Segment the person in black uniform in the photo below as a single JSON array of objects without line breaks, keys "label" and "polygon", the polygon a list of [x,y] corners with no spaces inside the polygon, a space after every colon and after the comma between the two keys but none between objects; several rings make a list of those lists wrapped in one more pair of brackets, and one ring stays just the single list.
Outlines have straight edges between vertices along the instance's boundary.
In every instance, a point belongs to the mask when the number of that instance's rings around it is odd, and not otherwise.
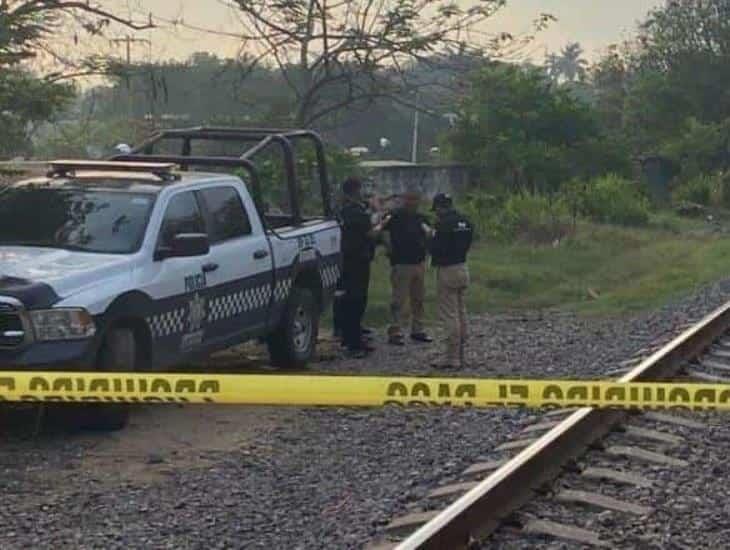
[{"label": "person in black uniform", "polygon": [[467,256],[473,242],[473,227],[469,220],[455,209],[451,197],[445,194],[437,194],[433,200],[433,209],[438,219],[436,226],[431,235],[430,250],[432,258],[432,265],[437,268],[437,296],[439,316],[447,331],[447,343],[444,363],[438,366],[445,368],[459,368],[464,366],[465,360],[464,348],[467,335],[467,316],[465,302],[465,294],[470,282],[467,264]]},{"label": "person in black uniform", "polygon": [[341,285],[341,290],[344,294],[340,298],[338,315],[343,337],[343,342],[349,356],[353,358],[364,358],[371,349],[363,340],[362,320],[366,308],[370,277],[370,268],[375,252],[375,240],[381,226],[373,227],[371,216],[362,200],[362,182],[355,178],[350,178],[343,183],[344,202],[340,214],[342,225],[342,244],[343,266]]},{"label": "person in black uniform", "polygon": [[[337,283],[332,306],[333,312],[333,336],[344,345],[343,336],[343,317],[342,310],[343,298],[345,294],[343,280],[341,275]],[[364,208],[369,211],[371,222],[374,225],[381,223],[384,217],[382,204],[378,196],[374,195],[369,197],[362,197],[368,201],[363,203]],[[369,341],[375,330],[363,326],[361,329],[364,336],[364,341]],[[345,199],[341,199],[337,211],[337,217],[342,225],[341,210],[347,202]],[[378,234],[375,238],[375,245],[382,244],[382,234]],[[365,307],[367,306],[367,297]]]}]

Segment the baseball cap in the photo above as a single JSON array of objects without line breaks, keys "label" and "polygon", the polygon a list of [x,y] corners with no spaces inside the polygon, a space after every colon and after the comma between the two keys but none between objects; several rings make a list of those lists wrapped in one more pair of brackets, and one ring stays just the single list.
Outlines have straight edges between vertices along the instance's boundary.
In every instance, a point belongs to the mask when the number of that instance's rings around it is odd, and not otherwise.
[{"label": "baseball cap", "polygon": [[452,206],[453,202],[452,198],[449,194],[443,193],[439,193],[434,196],[432,204],[432,210],[436,210],[438,208],[448,208]]},{"label": "baseball cap", "polygon": [[362,182],[357,178],[349,178],[342,184],[342,190],[345,195],[350,195],[359,190],[362,189]]}]

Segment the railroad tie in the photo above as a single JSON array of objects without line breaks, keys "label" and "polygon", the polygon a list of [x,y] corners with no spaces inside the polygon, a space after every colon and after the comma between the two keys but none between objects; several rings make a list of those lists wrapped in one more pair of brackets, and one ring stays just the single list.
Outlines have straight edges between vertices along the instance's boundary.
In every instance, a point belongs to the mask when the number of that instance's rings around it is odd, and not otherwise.
[{"label": "railroad tie", "polygon": [[520,450],[528,447],[538,440],[538,438],[528,438],[524,439],[521,439],[502,444],[496,448],[496,451],[501,451]]},{"label": "railroad tie", "polygon": [[641,516],[649,515],[653,510],[652,508],[629,502],[623,501],[597,493],[577,490],[562,490],[555,497],[558,502],[567,503],[572,503],[593,506],[599,508]]},{"label": "railroad tie", "polygon": [[432,499],[444,499],[462,495],[477,486],[480,482],[463,482],[442,486],[428,493],[427,498]]},{"label": "railroad tie", "polygon": [[685,441],[683,437],[656,430],[649,429],[633,426],[627,426],[624,432],[626,435],[667,444],[673,446],[677,446]]},{"label": "railroad tie", "polygon": [[611,456],[618,456],[631,459],[636,459],[663,465],[680,468],[689,466],[689,462],[668,456],[663,454],[634,447],[624,446],[611,446],[604,451]]},{"label": "railroad tie", "polygon": [[[704,367],[720,371],[726,373],[730,372],[730,363],[723,361],[721,357],[714,358],[716,359],[710,358],[704,358],[700,359],[700,365]],[[710,353],[710,357],[711,357],[715,354]]]},{"label": "railroad tie", "polygon": [[700,422],[681,416],[657,412],[648,412],[644,414],[644,418],[653,421],[660,423],[672,424],[678,426],[694,430],[702,430],[707,429],[707,425]]},{"label": "railroad tie", "polygon": [[714,375],[692,369],[688,369],[686,372],[689,377],[709,383],[726,384],[730,383],[730,378]]},{"label": "railroad tie", "polygon": [[486,461],[474,464],[465,470],[462,475],[466,477],[469,477],[481,475],[495,471],[501,467],[506,461]]},{"label": "railroad tie", "polygon": [[385,528],[386,533],[390,536],[399,538],[411,533],[438,515],[440,511],[427,511],[425,512],[414,512],[395,519],[389,524]]},{"label": "railroad tie", "polygon": [[536,535],[550,536],[561,540],[598,547],[608,547],[606,543],[600,540],[599,536],[595,532],[551,521],[533,519],[528,521],[524,528],[524,533]]},{"label": "railroad tie", "polygon": [[593,467],[589,467],[581,472],[581,476],[590,479],[611,482],[618,484],[649,488],[653,485],[653,481],[649,479],[644,475],[633,474],[633,473],[619,471],[607,468]]},{"label": "railroad tie", "polygon": [[543,422],[529,426],[528,426],[521,431],[522,434],[528,434],[543,431],[547,431],[551,429],[560,424],[560,421],[543,421]]},{"label": "railroad tie", "polygon": [[730,359],[730,349],[726,349],[715,347],[716,348],[711,348],[709,352],[709,355],[714,357],[726,359]]}]

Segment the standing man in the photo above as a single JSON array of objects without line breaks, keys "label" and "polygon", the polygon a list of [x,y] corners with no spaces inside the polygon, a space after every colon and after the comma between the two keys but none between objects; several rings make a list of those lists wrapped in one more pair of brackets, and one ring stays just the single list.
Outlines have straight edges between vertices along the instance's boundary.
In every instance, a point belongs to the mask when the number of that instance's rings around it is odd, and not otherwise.
[{"label": "standing man", "polygon": [[343,269],[340,288],[343,293],[338,306],[339,321],[343,336],[343,343],[347,349],[347,355],[352,358],[363,359],[372,349],[363,341],[362,319],[366,309],[370,277],[370,265],[374,257],[375,247],[375,238],[380,227],[373,227],[371,217],[362,201],[362,184],[359,179],[350,178],[343,183],[343,194],[344,202],[341,210]]},{"label": "standing man", "polygon": [[469,284],[469,274],[466,262],[473,238],[473,226],[464,216],[454,209],[451,197],[442,193],[434,196],[432,208],[438,219],[430,244],[432,263],[437,269],[437,288],[439,316],[448,333],[445,362],[439,367],[446,368],[462,368],[465,363],[464,347],[467,336],[467,322],[465,300],[465,294]]},{"label": "standing man", "polygon": [[405,344],[402,326],[410,311],[411,330],[410,336],[413,341],[425,343],[433,342],[432,338],[425,333],[423,323],[425,291],[425,263],[427,252],[427,234],[429,230],[426,217],[419,212],[421,197],[419,193],[409,192],[403,196],[402,206],[383,222],[383,230],[390,233],[390,252],[392,295],[391,306],[392,323],[388,331],[388,340],[391,345],[403,346]]}]

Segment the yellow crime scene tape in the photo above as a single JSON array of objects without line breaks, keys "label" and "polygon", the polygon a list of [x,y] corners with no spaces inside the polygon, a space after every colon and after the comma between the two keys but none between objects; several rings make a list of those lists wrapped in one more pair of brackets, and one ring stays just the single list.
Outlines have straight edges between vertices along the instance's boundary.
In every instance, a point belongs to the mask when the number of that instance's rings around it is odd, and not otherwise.
[{"label": "yellow crime scene tape", "polygon": [[0,372],[0,401],[13,402],[204,403],[215,404],[358,407],[376,407],[389,405],[412,406],[571,408],[588,406],[601,408],[650,409],[730,410],[730,385],[671,383],[620,383],[604,381],[524,380],[296,375],[138,374],[114,373]]}]

